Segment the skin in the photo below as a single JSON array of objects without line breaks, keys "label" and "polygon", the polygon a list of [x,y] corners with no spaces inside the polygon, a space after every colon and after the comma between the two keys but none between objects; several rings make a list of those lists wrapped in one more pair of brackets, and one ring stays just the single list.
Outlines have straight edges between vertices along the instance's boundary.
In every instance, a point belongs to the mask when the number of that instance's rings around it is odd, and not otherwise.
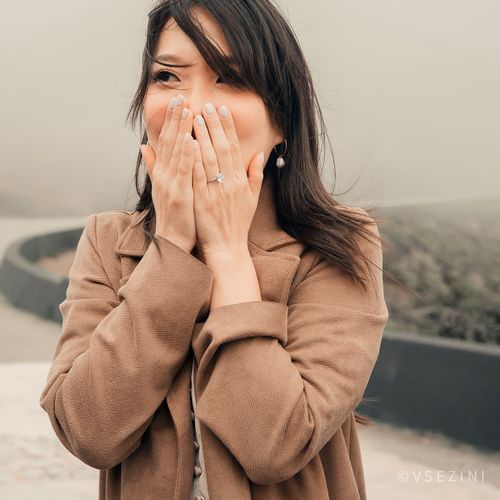
[{"label": "skin", "polygon": [[[144,119],[150,145],[157,151],[159,134],[165,119],[168,103],[171,97],[181,94],[185,97],[184,105],[190,109],[193,115],[202,114],[202,107],[207,102],[212,102],[217,108],[223,104],[229,108],[233,116],[240,143],[243,163],[247,168],[254,155],[263,150],[266,163],[273,148],[283,142],[283,134],[272,126],[268,112],[261,98],[252,92],[235,89],[222,82],[206,62],[192,41],[177,25],[171,18],[167,23],[159,38],[155,56],[165,53],[172,53],[182,58],[184,63],[196,65],[191,68],[177,68],[167,67],[154,63],[151,71],[167,71],[173,75],[162,75],[163,81],[153,83],[150,87],[144,103]],[[220,26],[203,8],[195,7],[194,12],[205,30],[226,55],[228,52],[228,47]]]},{"label": "skin", "polygon": [[[151,81],[144,105],[144,118],[150,146],[142,146],[144,160],[153,185],[153,200],[157,216],[157,234],[170,240],[188,252],[195,246],[197,255],[214,273],[211,304],[211,309],[236,303],[262,300],[256,273],[248,248],[248,232],[256,209],[263,177],[263,169],[273,148],[283,141],[283,135],[272,126],[267,109],[259,96],[252,92],[235,89],[224,83],[207,64],[194,44],[173,20],[169,20],[160,36],[156,56],[167,52],[183,59],[175,64],[193,64],[191,68],[167,67],[154,63],[152,73],[164,72],[162,81]],[[228,53],[226,40],[220,27],[210,14],[201,8],[195,8],[195,13],[204,28],[224,52]],[[224,174],[224,185],[215,181],[207,183],[219,171]],[[180,105],[170,108],[169,103],[180,94]],[[227,109],[228,116],[220,116],[221,105]],[[183,108],[187,108],[187,117],[182,121],[181,116]],[[198,124],[195,118],[203,116],[203,124]],[[199,141],[192,141],[192,129]],[[258,158],[263,151],[263,164]],[[211,104],[214,112],[208,113]]]}]

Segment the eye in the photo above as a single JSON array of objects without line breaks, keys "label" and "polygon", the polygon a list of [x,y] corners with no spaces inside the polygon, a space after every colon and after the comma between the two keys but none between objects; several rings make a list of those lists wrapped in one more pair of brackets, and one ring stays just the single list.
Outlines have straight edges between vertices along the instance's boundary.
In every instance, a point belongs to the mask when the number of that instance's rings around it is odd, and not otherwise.
[{"label": "eye", "polygon": [[171,75],[177,77],[176,75],[170,72],[166,71],[159,71],[155,73],[153,78],[157,81],[168,81],[168,77]]},{"label": "eye", "polygon": [[[153,79],[156,81],[169,82],[168,78],[170,77],[168,76],[173,76],[178,79],[178,78],[174,73],[162,70],[157,72],[153,75]],[[216,83],[220,83],[224,84],[226,83],[219,78]]]}]

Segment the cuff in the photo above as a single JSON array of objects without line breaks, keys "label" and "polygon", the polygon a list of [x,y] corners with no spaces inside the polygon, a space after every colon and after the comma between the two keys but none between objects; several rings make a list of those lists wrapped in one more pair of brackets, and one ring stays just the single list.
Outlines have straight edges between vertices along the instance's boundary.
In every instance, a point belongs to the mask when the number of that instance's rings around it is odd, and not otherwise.
[{"label": "cuff", "polygon": [[181,311],[185,314],[196,312],[195,317],[201,309],[204,314],[208,313],[213,282],[213,272],[209,267],[192,255],[165,238],[158,237],[158,249],[152,241],[142,258],[133,271],[126,283],[119,288],[117,294],[120,299],[125,297],[131,300],[139,301],[144,312],[149,314],[176,315]]},{"label": "cuff", "polygon": [[213,350],[223,343],[249,337],[264,336],[276,337],[283,347],[287,344],[287,332],[288,306],[279,302],[267,301],[252,301],[248,302],[225,305],[212,310],[202,328],[193,335],[192,342],[193,348],[198,364],[207,349]]}]

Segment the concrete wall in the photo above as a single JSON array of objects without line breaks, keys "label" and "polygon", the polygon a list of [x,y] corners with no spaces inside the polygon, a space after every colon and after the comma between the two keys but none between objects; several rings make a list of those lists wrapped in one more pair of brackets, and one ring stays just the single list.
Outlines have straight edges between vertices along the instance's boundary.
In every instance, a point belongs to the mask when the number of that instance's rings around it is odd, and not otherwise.
[{"label": "concrete wall", "polygon": [[368,404],[363,404],[359,407],[362,412],[378,420],[422,430],[438,431],[452,438],[487,449],[500,451],[500,428],[498,424],[500,413],[500,346],[484,345],[453,339],[436,338],[402,332],[385,331],[379,356],[364,397],[369,398]]}]

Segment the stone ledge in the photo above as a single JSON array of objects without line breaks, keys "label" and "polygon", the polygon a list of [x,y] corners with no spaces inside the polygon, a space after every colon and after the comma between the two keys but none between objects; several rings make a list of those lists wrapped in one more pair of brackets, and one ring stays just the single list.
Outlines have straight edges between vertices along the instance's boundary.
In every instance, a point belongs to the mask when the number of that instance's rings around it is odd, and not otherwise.
[{"label": "stone ledge", "polygon": [[68,282],[68,278],[39,265],[40,260],[47,257],[52,257],[58,254],[75,248],[83,231],[83,227],[33,236],[25,237],[15,241],[7,247],[0,268],[0,289],[12,305],[33,313],[43,318],[61,322],[62,318],[59,309],[59,304],[65,299]]}]

